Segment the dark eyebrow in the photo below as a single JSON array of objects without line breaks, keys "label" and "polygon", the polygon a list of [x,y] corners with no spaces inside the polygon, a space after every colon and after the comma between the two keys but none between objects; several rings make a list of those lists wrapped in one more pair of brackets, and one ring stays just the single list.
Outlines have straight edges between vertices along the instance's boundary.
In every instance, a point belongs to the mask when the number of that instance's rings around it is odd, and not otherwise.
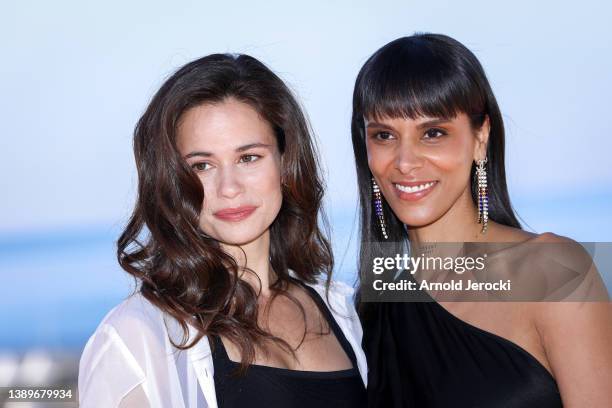
[{"label": "dark eyebrow", "polygon": [[208,157],[212,156],[212,153],[207,152],[195,151],[184,156],[185,160],[186,159],[193,157],[200,156],[204,157]]},{"label": "dark eyebrow", "polygon": [[241,152],[254,148],[262,147],[263,148],[267,148],[271,147],[271,145],[263,143],[252,143],[240,147],[236,149],[236,152]]},{"label": "dark eyebrow", "polygon": [[393,129],[393,127],[388,125],[383,124],[376,122],[367,122],[366,128],[386,129]]},{"label": "dark eyebrow", "polygon": [[422,129],[430,127],[444,124],[449,122],[452,120],[448,119],[440,118],[441,119],[436,119],[430,120],[423,122],[418,125],[417,124],[417,128]]},{"label": "dark eyebrow", "polygon": [[[451,121],[450,119],[439,118],[437,119],[428,120],[417,125],[417,129],[422,129],[443,124],[447,123]],[[393,129],[393,127],[389,125],[376,122],[368,122],[365,128],[388,129]]]},{"label": "dark eyebrow", "polygon": [[[271,147],[271,145],[263,143],[252,143],[250,144],[244,145],[239,147],[234,150],[237,152],[243,152],[253,148],[261,147],[263,148],[267,148]],[[207,157],[213,156],[213,154],[209,152],[201,151],[193,151],[183,157],[186,159],[198,156]]]}]

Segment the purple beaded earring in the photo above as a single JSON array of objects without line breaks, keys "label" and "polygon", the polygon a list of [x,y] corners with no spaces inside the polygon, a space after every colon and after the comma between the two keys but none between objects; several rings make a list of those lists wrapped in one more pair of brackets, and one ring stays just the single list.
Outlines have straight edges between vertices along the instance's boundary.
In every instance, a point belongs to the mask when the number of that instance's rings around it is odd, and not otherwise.
[{"label": "purple beaded earring", "polygon": [[372,176],[372,183],[373,201],[374,209],[381,231],[382,235],[386,241],[388,239],[387,228],[384,217],[382,199],[379,186],[377,184],[374,178]]},{"label": "purple beaded earring", "polygon": [[487,178],[486,165],[488,160],[485,156],[485,159],[477,161],[476,175],[477,179],[478,191],[478,218],[477,222],[482,225],[481,233],[484,234],[487,232],[488,224],[488,197]]}]

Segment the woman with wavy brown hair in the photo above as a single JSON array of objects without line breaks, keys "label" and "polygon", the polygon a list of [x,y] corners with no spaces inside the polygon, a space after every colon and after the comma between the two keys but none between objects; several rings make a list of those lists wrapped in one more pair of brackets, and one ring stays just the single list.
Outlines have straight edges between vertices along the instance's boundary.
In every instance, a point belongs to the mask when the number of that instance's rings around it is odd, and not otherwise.
[{"label": "woman with wavy brown hair", "polygon": [[330,246],[319,225],[323,187],[308,124],[298,104],[284,83],[257,59],[244,55],[214,54],[184,65],[162,85],[135,128],[134,149],[138,173],[138,195],[134,211],[118,242],[118,263],[139,282],[136,293],[109,312],[87,343],[79,366],[79,397],[81,406],[136,407],[310,407],[356,407],[364,405],[366,365],[360,346],[362,331],[351,301],[351,287],[330,280],[333,261]]}]

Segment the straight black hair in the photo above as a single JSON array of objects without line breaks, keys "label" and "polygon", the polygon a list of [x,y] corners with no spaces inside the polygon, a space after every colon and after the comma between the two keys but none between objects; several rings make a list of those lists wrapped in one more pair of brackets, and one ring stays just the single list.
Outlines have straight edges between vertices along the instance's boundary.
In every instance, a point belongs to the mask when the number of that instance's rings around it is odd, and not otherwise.
[{"label": "straight black hair", "polygon": [[[364,118],[377,119],[384,117],[416,119],[423,116],[450,119],[461,113],[468,115],[473,129],[479,129],[488,116],[490,124],[490,132],[487,149],[488,162],[486,166],[489,180],[489,218],[498,223],[512,227],[521,228],[511,205],[507,189],[504,156],[504,127],[501,113],[482,66],[472,52],[459,42],[447,36],[438,34],[417,34],[397,39],[383,46],[368,59],[358,74],[354,88],[351,132],[359,187],[361,247],[359,265],[360,278],[371,269],[373,256],[393,256],[401,251],[407,240],[407,229],[384,202],[383,209],[388,228],[388,239],[385,245],[378,227],[372,201],[372,177],[367,161]],[[471,193],[473,201],[477,204],[477,188],[474,175],[476,167],[473,163],[471,171]]]}]

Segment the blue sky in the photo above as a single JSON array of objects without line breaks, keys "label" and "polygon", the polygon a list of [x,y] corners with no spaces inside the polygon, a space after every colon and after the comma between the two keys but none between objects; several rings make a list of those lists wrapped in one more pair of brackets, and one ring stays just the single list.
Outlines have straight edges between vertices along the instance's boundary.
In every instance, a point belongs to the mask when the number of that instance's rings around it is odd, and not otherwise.
[{"label": "blue sky", "polygon": [[[0,249],[1,303],[20,312],[0,318],[15,328],[11,338],[0,337],[0,347],[36,341],[49,344],[78,344],[106,310],[129,291],[130,282],[117,268],[113,254],[113,241],[130,212],[136,183],[131,146],[132,128],[154,92],[171,72],[192,59],[213,52],[246,52],[264,61],[295,90],[309,116],[320,145],[328,186],[327,205],[332,215],[338,261],[347,253],[339,275],[350,281],[356,242],[353,219],[356,197],[349,129],[352,87],[359,68],[371,53],[392,39],[418,31],[440,32],[456,37],[476,53],[489,76],[507,124],[508,178],[511,196],[520,215],[535,232],[551,231],[583,241],[612,241],[612,168],[609,157],[612,145],[608,98],[612,93],[612,29],[609,24],[610,5],[602,0],[565,4],[552,1],[518,1],[494,4],[487,1],[404,1],[256,2],[229,5],[225,2],[170,2],[152,1],[112,2],[13,2],[4,6],[0,18],[0,91],[1,144],[0,155]],[[69,325],[65,321],[67,314],[77,320]]]}]

